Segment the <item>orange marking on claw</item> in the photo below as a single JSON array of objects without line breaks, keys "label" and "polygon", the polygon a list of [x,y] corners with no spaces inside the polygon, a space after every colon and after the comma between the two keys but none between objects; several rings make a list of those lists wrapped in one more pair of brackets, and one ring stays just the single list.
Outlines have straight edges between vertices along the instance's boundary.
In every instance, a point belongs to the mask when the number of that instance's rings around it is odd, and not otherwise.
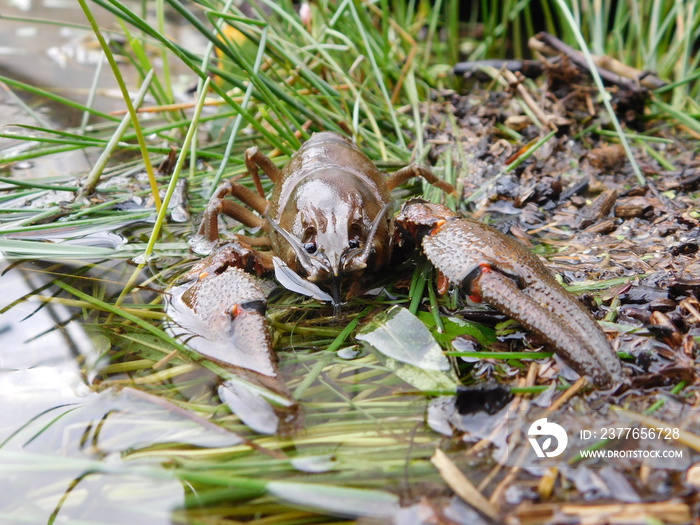
[{"label": "orange marking on claw", "polygon": [[236,304],[232,307],[231,311],[231,315],[234,317],[236,317],[239,315],[243,312],[243,309],[238,305],[240,304]]},{"label": "orange marking on claw", "polygon": [[198,277],[200,281],[201,280],[202,280],[209,276],[209,272],[205,271],[201,273],[200,273]]},{"label": "orange marking on claw", "polygon": [[[489,263],[480,263],[479,267],[481,274],[494,272],[491,266]],[[479,303],[483,302],[482,297],[477,293],[470,293],[469,298],[473,301]],[[477,277],[471,285],[474,286],[479,277]]]},{"label": "orange marking on claw", "polygon": [[434,227],[431,232],[431,235],[438,233],[440,230],[447,222],[445,219],[439,219]]},{"label": "orange marking on claw", "polygon": [[437,286],[437,290],[440,295],[443,295],[447,293],[449,286],[449,280],[442,272],[438,270]]}]

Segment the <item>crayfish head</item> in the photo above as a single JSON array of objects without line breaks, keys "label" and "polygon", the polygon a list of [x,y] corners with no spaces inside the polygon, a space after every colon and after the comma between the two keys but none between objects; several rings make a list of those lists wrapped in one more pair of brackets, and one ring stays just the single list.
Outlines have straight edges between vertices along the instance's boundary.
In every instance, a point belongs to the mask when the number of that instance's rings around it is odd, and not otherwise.
[{"label": "crayfish head", "polygon": [[346,186],[342,192],[330,189],[326,181],[317,179],[308,182],[297,193],[293,218],[283,216],[279,223],[268,217],[268,223],[275,234],[285,240],[284,244],[273,241],[276,253],[292,269],[307,280],[328,291],[336,305],[341,303],[341,290],[347,282],[356,280],[367,270],[372,270],[385,264],[389,256],[393,223],[389,210],[392,202],[385,203],[373,201],[355,188]]}]

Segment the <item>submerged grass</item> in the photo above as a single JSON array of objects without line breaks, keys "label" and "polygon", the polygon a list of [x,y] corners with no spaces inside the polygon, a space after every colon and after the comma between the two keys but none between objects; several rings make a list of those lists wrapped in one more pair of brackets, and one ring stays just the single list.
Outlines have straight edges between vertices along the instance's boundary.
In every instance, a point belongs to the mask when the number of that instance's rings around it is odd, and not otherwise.
[{"label": "submerged grass", "polygon": [[[9,258],[54,261],[60,269],[46,269],[47,283],[26,297],[50,306],[71,306],[110,363],[85,365],[94,389],[129,386],[153,395],[171,415],[204,419],[240,441],[228,446],[200,446],[185,439],[159,442],[158,435],[120,450],[118,467],[93,458],[102,458],[97,435],[80,469],[116,476],[177,479],[185,489],[184,504],[173,513],[173,522],[205,522],[218,517],[223,523],[264,517],[286,523],[329,523],[371,508],[381,520],[396,513],[399,494],[412,501],[414,486],[445,495],[445,484],[429,460],[442,437],[424,426],[425,397],[372,354],[343,357],[343,350],[353,350],[352,335],[359,325],[391,303],[403,304],[426,324],[445,350],[457,336],[479,340],[489,351],[446,352],[449,356],[492,361],[509,372],[550,356],[550,352],[505,352],[495,348],[496,332],[476,324],[460,324],[443,313],[457,308],[457,296],[438,297],[430,268],[416,266],[409,283],[386,282],[393,295],[387,300],[359,301],[346,311],[343,326],[328,326],[329,312],[314,302],[287,293],[274,296],[269,307],[274,340],[288,388],[307,411],[304,433],[292,437],[260,436],[246,428],[218,399],[212,386],[216,378],[232,379],[231,373],[205,360],[167,332],[163,319],[163,289],[192,263],[185,241],[194,231],[183,201],[197,217],[219,180],[244,173],[242,151],[256,144],[281,166],[313,131],[328,130],[349,134],[381,168],[392,169],[428,159],[435,144],[430,104],[438,88],[458,87],[460,82],[448,73],[458,57],[474,59],[524,54],[523,38],[535,32],[531,2],[475,3],[470,25],[459,21],[460,1],[412,2],[386,0],[376,3],[325,0],[312,4],[308,18],[302,18],[290,1],[262,0],[243,13],[230,2],[159,0],[152,15],[117,0],[94,0],[120,21],[118,30],[97,27],[85,0],[80,1],[116,78],[121,79],[110,41],[120,40],[120,49],[141,74],[134,101],[123,80],[118,81],[129,116],[118,117],[4,76],[0,80],[11,90],[31,93],[82,114],[81,125],[73,130],[23,126],[0,136],[22,140],[0,154],[4,166],[68,151],[80,151],[91,159],[103,154],[86,180],[66,176],[34,180],[0,177],[0,249]],[[593,54],[611,56],[641,69],[653,69],[672,83],[653,92],[653,107],[675,132],[700,135],[696,103],[698,57],[692,55],[700,22],[700,11],[683,2],[620,3],[544,1],[539,3],[548,30],[568,35],[569,44],[588,44]],[[177,13],[207,44],[208,52],[200,56],[168,37],[163,25],[167,13]],[[667,145],[672,137],[622,132],[613,113],[614,131],[596,120],[584,135]],[[178,61],[198,84],[195,101],[177,105],[170,69]],[[447,149],[437,165],[438,174],[457,184],[466,168],[463,150]],[[539,141],[504,171],[511,171],[542,150],[558,131],[543,128]],[[568,286],[574,292],[591,292],[626,283],[625,277]],[[62,458],[42,465],[35,462],[15,467],[21,473],[65,468]],[[521,383],[512,390],[520,396],[541,393],[549,387]],[[109,246],[90,244],[116,228],[121,238]],[[57,502],[53,517],[60,517],[73,488]],[[149,112],[137,111],[145,95],[156,102]],[[45,422],[35,438],[62,422],[61,417]],[[113,265],[142,256],[137,269]],[[265,395],[282,406],[290,401],[269,391]],[[141,501],[136,483],[124,499]],[[187,180],[188,191],[179,190],[178,178]],[[416,188],[404,188],[396,194],[404,197]],[[477,44],[475,27],[486,35]],[[601,85],[598,98],[609,97]]]}]

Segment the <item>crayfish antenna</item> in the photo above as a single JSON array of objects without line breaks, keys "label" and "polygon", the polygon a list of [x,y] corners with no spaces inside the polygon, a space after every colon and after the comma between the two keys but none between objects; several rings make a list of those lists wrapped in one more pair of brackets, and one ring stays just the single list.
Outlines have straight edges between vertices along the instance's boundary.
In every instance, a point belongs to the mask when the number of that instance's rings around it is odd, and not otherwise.
[{"label": "crayfish antenna", "polygon": [[384,205],[375,218],[371,226],[371,229],[367,238],[366,243],[364,249],[358,258],[361,262],[366,264],[369,256],[373,247],[373,242],[379,227],[385,214],[389,209],[392,204],[391,201]]}]

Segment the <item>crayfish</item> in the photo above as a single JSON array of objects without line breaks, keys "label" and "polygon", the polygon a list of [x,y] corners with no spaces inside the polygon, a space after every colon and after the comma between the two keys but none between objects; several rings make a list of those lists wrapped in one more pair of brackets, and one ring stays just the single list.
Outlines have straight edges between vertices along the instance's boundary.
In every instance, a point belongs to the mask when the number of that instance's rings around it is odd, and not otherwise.
[{"label": "crayfish", "polygon": [[[590,378],[598,388],[609,388],[623,381],[620,361],[590,312],[558,283],[541,261],[519,242],[478,221],[460,217],[445,206],[414,199],[405,203],[397,217],[393,214],[391,190],[411,178],[420,177],[448,193],[456,194],[454,188],[425,168],[411,165],[384,177],[366,155],[348,139],[334,132],[315,133],[281,170],[256,147],[246,150],[245,162],[256,191],[232,180],[220,184],[207,206],[193,245],[211,247],[219,243],[219,214],[224,214],[264,234],[258,238],[239,234],[195,265],[185,279],[189,287],[181,296],[184,307],[208,313],[203,317],[216,317],[214,309],[227,325],[224,337],[235,339],[239,348],[253,348],[270,359],[261,359],[264,365],[248,367],[235,356],[209,356],[274,379],[276,374],[268,330],[264,322],[264,293],[252,291],[251,278],[243,270],[261,275],[274,271],[283,278],[293,276],[306,285],[306,293],[332,302],[337,311],[345,296],[359,295],[373,276],[390,265],[395,247],[408,244],[419,246],[436,269],[452,285],[460,287],[473,298],[488,303],[543,338],[573,369]],[[271,197],[265,198],[258,170],[262,170],[273,182]],[[283,385],[276,390],[284,394]]]}]

